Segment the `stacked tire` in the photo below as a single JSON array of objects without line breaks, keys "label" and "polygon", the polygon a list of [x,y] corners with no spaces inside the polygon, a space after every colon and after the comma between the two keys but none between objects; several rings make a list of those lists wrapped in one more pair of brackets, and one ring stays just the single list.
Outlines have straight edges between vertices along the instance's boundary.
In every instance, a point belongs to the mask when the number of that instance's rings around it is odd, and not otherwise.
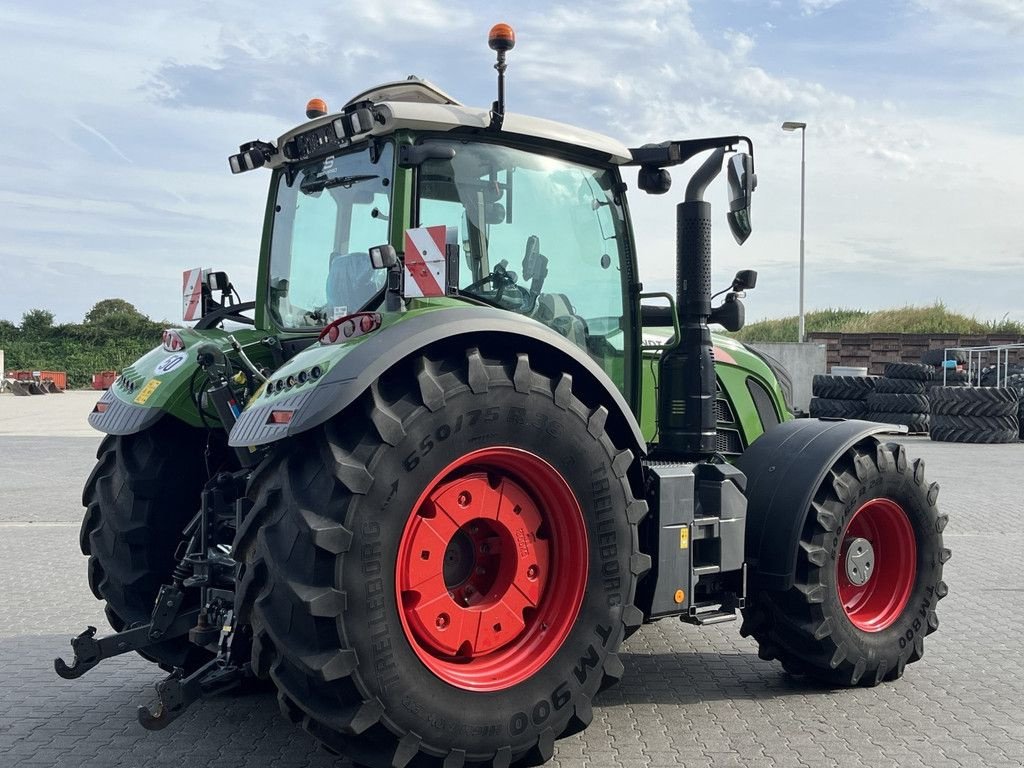
[{"label": "stacked tire", "polygon": [[867,411],[865,417],[869,421],[907,426],[910,434],[921,434],[929,432],[930,418],[928,386],[933,374],[933,368],[924,363],[886,363],[884,370],[884,376],[876,381],[875,389],[866,399]]},{"label": "stacked tire", "polygon": [[1020,436],[1020,400],[1018,391],[1011,387],[946,387],[933,390],[931,401],[932,415],[931,438],[936,441],[966,443],[1014,443]]},{"label": "stacked tire", "polygon": [[817,374],[812,379],[812,396],[809,407],[809,413],[812,418],[830,418],[865,419],[867,412],[867,400],[875,388],[876,377],[864,376],[847,376]]},{"label": "stacked tire", "polygon": [[1016,391],[1018,395],[1018,411],[1017,415],[1019,428],[1019,437],[1024,440],[1024,373],[1011,374],[1007,379],[1006,385]]},{"label": "stacked tire", "polygon": [[945,387],[965,387],[970,385],[969,374],[965,371],[948,370],[943,374],[942,368],[931,371],[931,380],[927,383],[929,395],[933,389]]}]

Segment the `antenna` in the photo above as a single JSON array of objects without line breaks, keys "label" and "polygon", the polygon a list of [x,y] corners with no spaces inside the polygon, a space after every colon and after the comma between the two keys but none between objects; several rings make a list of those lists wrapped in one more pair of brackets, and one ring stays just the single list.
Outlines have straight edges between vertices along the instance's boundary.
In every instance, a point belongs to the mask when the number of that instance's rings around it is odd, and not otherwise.
[{"label": "antenna", "polygon": [[505,23],[498,23],[491,28],[488,41],[489,47],[496,52],[497,61],[494,67],[498,73],[498,97],[492,106],[490,129],[500,130],[504,121],[505,111],[504,75],[506,67],[506,52],[515,47],[515,33],[511,26]]}]

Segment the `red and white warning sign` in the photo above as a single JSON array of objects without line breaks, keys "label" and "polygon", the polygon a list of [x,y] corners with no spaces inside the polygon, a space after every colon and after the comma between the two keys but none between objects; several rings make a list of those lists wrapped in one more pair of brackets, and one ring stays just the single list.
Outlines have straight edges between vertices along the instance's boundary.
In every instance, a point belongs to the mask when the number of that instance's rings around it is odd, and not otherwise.
[{"label": "red and white warning sign", "polygon": [[403,292],[406,297],[432,297],[446,295],[447,275],[446,242],[450,240],[454,243],[457,236],[457,228],[439,225],[408,229],[405,233],[404,274],[404,287]]},{"label": "red and white warning sign", "polygon": [[183,319],[187,321],[199,320],[202,310],[202,288],[203,270],[198,268],[183,271]]}]

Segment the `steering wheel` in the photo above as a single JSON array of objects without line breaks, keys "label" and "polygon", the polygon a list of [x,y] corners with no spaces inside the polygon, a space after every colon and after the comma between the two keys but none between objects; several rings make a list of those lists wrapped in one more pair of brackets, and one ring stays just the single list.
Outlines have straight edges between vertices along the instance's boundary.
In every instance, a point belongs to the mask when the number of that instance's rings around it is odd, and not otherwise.
[{"label": "steering wheel", "polygon": [[[475,293],[515,311],[528,312],[532,309],[533,299],[528,289],[518,285],[516,273],[507,270],[507,260],[501,260],[491,273],[476,281],[466,286],[462,290],[468,293]],[[489,283],[493,286],[493,291],[485,292],[478,290]],[[517,295],[506,295],[506,291],[513,292]],[[493,292],[493,297],[485,294]]]}]

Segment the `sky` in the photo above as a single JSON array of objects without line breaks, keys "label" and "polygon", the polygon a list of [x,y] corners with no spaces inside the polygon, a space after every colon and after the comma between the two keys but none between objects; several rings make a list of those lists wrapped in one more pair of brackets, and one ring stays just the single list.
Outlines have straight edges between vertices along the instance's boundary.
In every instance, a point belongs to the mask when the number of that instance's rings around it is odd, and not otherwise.
[{"label": "sky", "polygon": [[[273,139],[303,121],[305,101],[317,95],[337,107],[368,86],[414,74],[431,80],[467,105],[488,105],[495,96],[495,75],[486,32],[498,20],[514,25],[518,45],[509,55],[507,109],[580,125],[631,145],[711,135],[744,134],[753,138],[759,185],[753,203],[754,234],[740,249],[726,229],[723,183],[708,190],[714,208],[714,280],[717,290],[741,267],[759,271],[758,287],[746,298],[748,321],[798,313],[801,134],[781,131],[782,121],[806,121],[806,306],[872,309],[938,302],[981,319],[1024,319],[1024,2],[1017,0],[668,0],[484,3],[460,0],[311,1],[265,14],[242,2],[0,2],[0,134],[7,143],[7,166],[0,175],[0,318],[17,322],[29,308],[49,308],[60,322],[78,322],[98,299],[122,297],[156,319],[179,320],[181,270],[199,266],[225,269],[245,300],[253,296],[268,172],[231,176],[226,157],[251,138]],[[648,197],[636,188],[635,172],[626,171],[642,278],[648,291],[674,287],[674,212],[693,164],[671,170],[676,184],[666,196]]]}]

